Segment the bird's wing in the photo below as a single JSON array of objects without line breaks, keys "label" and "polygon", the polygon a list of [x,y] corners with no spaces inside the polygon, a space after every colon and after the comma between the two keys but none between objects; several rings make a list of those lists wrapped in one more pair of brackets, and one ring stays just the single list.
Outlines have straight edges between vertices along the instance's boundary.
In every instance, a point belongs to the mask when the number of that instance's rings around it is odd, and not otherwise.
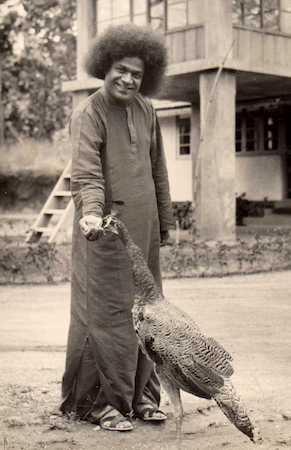
[{"label": "bird's wing", "polygon": [[229,377],[233,374],[233,369],[229,361],[233,361],[231,355],[216,341],[212,338],[208,338],[201,334],[201,335],[196,336],[195,343],[193,346],[193,357],[195,361],[204,367],[209,369],[222,376]]},{"label": "bird's wing", "polygon": [[229,363],[231,359],[230,355],[217,342],[211,338],[206,338],[199,330],[196,324],[187,314],[176,307],[172,308],[173,305],[167,302],[163,302],[159,304],[145,305],[143,312],[143,319],[139,325],[138,335],[143,348],[146,353],[157,365],[162,366],[163,370],[167,375],[179,388],[191,393],[208,398],[212,396],[224,383],[223,377],[227,377],[231,375],[233,370]]}]

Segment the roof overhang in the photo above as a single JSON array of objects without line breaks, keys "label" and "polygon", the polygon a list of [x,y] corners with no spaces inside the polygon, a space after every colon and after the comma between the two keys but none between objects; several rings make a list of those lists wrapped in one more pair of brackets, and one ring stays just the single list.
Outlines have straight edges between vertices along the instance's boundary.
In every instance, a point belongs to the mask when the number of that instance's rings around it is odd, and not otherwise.
[{"label": "roof overhang", "polygon": [[[268,66],[255,65],[248,61],[228,59],[223,66],[223,70],[227,70],[233,72],[236,76],[236,96],[237,102],[274,97],[280,97],[290,95],[291,91],[291,68],[279,66]],[[218,71],[220,64],[216,61],[208,62],[204,60],[199,60],[188,63],[183,63],[170,66],[168,73],[168,83],[161,96],[167,99],[185,101],[195,103],[199,103],[199,77],[201,72],[214,71]]]},{"label": "roof overhang", "polygon": [[[236,76],[237,102],[279,97],[290,95],[291,89],[291,67],[272,65],[268,66],[259,64],[257,65],[250,61],[234,59],[227,59],[223,66],[223,70],[227,70],[233,72]],[[200,72],[216,71],[220,68],[221,61],[215,59],[211,60],[198,59],[193,61],[185,62],[171,65],[167,73],[167,81],[164,88],[158,96],[159,100],[163,100],[186,103],[199,103],[199,82]],[[89,77],[78,80],[64,82],[62,86],[64,92],[72,91],[95,90],[99,88],[103,85],[103,81]]]}]

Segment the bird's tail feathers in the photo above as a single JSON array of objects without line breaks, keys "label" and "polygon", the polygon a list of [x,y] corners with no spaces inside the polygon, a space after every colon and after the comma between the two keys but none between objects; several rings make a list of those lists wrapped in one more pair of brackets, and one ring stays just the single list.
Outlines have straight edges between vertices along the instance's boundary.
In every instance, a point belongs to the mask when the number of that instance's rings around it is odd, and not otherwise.
[{"label": "bird's tail feathers", "polygon": [[240,397],[235,390],[230,380],[225,380],[225,385],[221,388],[219,393],[215,394],[213,398],[226,416],[240,431],[246,435],[255,443],[261,443],[262,439],[261,434],[255,422],[247,410]]}]

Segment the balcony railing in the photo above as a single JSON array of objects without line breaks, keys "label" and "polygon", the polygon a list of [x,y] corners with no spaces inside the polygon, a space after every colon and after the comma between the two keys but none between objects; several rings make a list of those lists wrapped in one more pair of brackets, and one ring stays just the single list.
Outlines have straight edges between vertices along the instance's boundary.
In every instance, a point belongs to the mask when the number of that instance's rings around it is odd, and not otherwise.
[{"label": "balcony railing", "polygon": [[205,58],[205,29],[203,25],[199,25],[193,26],[193,25],[186,28],[187,29],[174,30],[166,34],[166,41],[168,49],[169,59],[169,63],[172,64]]},{"label": "balcony railing", "polygon": [[248,61],[257,65],[266,65],[271,68],[271,66],[281,66],[290,67],[291,63],[291,36],[285,35],[279,32],[268,32],[258,29],[250,29],[237,26],[234,26],[233,31],[234,43],[233,58]]}]

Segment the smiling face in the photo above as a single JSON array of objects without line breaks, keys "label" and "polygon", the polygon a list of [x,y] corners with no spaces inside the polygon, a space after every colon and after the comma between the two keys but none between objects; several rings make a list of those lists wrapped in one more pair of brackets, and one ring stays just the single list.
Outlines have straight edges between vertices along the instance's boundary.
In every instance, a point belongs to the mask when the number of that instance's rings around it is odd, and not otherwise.
[{"label": "smiling face", "polygon": [[144,63],[139,57],[125,57],[120,60],[114,62],[105,76],[104,85],[105,95],[110,99],[126,105],[130,102],[133,97],[138,93],[142,82],[144,71]]}]

